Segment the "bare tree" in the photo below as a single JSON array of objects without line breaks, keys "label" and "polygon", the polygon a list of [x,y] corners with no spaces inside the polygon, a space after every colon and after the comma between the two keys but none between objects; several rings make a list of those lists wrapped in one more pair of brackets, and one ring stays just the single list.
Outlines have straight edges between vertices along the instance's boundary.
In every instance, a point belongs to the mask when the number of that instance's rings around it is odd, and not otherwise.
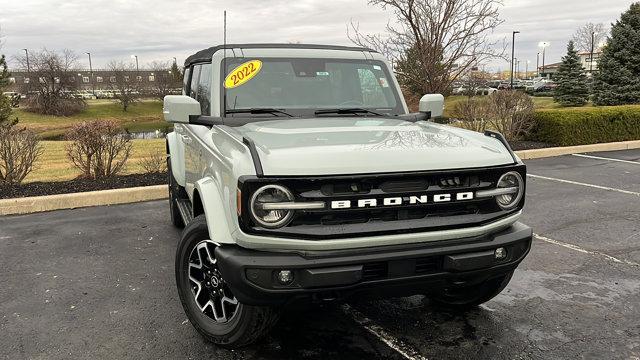
[{"label": "bare tree", "polygon": [[146,174],[157,173],[164,173],[167,169],[167,156],[163,151],[155,152],[146,157],[142,159],[141,163],[140,163]]},{"label": "bare tree", "polygon": [[456,103],[455,104],[452,111],[454,117],[461,122],[459,123],[463,128],[479,132],[484,132],[488,125],[490,116],[489,115],[489,102],[487,98],[477,98],[469,97]]},{"label": "bare tree", "polygon": [[505,48],[504,41],[501,48],[498,41],[491,39],[492,31],[503,22],[499,17],[498,9],[502,6],[502,0],[369,0],[369,4],[393,10],[396,18],[397,25],[387,24],[387,34],[361,34],[357,24],[351,23],[348,35],[352,42],[361,46],[371,47],[383,53],[394,62],[397,76],[404,88],[412,92],[421,94],[438,92],[444,93],[456,79],[478,63],[483,63],[490,59],[503,56]]},{"label": "bare tree", "polygon": [[581,27],[577,29],[572,38],[575,46],[578,51],[590,52],[592,45],[592,33],[593,35],[593,43],[594,51],[598,49],[600,46],[606,39],[608,35],[608,32],[602,23],[593,24],[595,23],[587,23]]},{"label": "bare tree", "polygon": [[488,128],[496,130],[500,132],[510,141],[520,139],[526,136],[534,125],[534,107],[533,102],[529,96],[523,92],[512,90],[498,91],[486,97],[478,98],[467,98],[455,104],[453,111],[454,116],[459,120],[462,127],[471,130],[482,132]]},{"label": "bare tree", "polygon": [[0,124],[0,185],[19,185],[24,179],[34,168],[35,163],[43,151],[37,136],[34,131],[26,128],[20,128],[11,124]]},{"label": "bare tree", "polygon": [[[86,103],[81,99],[74,96],[74,92],[78,86],[76,73],[77,63],[77,56],[70,50],[65,49],[59,52],[42,49],[41,51],[29,51],[30,76],[29,85],[31,90],[36,92],[27,99],[27,106],[30,111],[48,115],[67,116],[80,112],[86,107]],[[25,54],[15,58],[22,67],[27,68]]]},{"label": "bare tree", "polygon": [[154,80],[151,86],[151,92],[153,96],[162,99],[167,95],[170,95],[176,87],[181,87],[176,84],[175,78],[171,70],[171,62],[153,61],[155,62],[150,63],[150,68],[153,72]]},{"label": "bare tree", "polygon": [[95,120],[95,121],[79,123],[73,126],[65,137],[72,142],[66,147],[67,155],[73,165],[81,171],[84,178],[102,178],[116,175],[122,170],[130,155],[132,146],[130,136],[124,133],[120,125],[115,120]]},{"label": "bare tree", "polygon": [[111,61],[107,66],[109,73],[109,81],[113,90],[115,91],[114,97],[122,107],[123,111],[126,112],[131,105],[139,101],[139,97],[138,88],[139,82],[137,78],[137,73],[134,71],[135,67],[131,64],[120,61]]},{"label": "bare tree", "polygon": [[527,135],[534,125],[534,106],[531,97],[520,91],[511,90],[507,91],[501,91],[495,92],[488,97],[490,113],[489,126],[498,131],[504,135],[507,140],[517,140]]}]

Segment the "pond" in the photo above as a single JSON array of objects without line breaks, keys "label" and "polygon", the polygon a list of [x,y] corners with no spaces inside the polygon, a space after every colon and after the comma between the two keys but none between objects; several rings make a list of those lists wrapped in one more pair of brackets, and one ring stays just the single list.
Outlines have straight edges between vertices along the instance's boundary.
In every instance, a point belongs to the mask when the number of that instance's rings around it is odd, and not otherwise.
[{"label": "pond", "polygon": [[128,133],[130,134],[132,139],[156,139],[165,138],[166,136],[166,132],[164,131],[158,130],[154,130],[154,131],[132,132]]}]

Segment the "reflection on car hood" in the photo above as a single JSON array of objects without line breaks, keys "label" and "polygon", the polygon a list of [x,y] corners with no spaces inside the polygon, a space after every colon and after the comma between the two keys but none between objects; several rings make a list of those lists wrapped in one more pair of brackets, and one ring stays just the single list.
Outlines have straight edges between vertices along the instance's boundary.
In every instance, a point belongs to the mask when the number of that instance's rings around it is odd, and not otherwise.
[{"label": "reflection on car hood", "polygon": [[502,165],[514,162],[506,148],[497,140],[479,133],[424,121],[414,123],[396,119],[373,117],[324,117],[318,118],[261,121],[225,130],[239,139],[246,136],[255,142],[265,175],[269,176],[357,174],[469,168]]}]

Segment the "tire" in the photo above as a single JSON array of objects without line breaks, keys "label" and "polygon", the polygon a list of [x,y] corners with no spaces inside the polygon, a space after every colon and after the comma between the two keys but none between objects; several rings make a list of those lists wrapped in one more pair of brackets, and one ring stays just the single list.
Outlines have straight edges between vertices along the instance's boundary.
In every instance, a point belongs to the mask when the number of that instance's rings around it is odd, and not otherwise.
[{"label": "tire", "polygon": [[489,279],[479,284],[469,286],[446,288],[442,292],[435,294],[430,294],[427,296],[431,302],[438,306],[449,308],[456,310],[464,310],[472,308],[484,303],[490,300],[496,296],[507,286],[513,275],[514,270],[504,275]]},{"label": "tire", "polygon": [[[219,245],[209,239],[208,229],[204,215],[199,215],[190,222],[185,228],[177,250],[175,268],[176,280],[179,296],[183,307],[190,322],[201,335],[210,342],[229,348],[236,348],[252,344],[268,332],[278,319],[278,313],[272,308],[246,305],[237,301],[220,275],[215,264],[214,248]],[[207,277],[204,267],[211,270],[213,277]],[[196,268],[199,263],[203,269]],[[224,315],[219,317],[220,313]]]},{"label": "tire", "polygon": [[173,175],[171,166],[170,155],[167,158],[167,170],[168,174],[169,196],[170,213],[171,221],[174,226],[178,228],[184,228],[185,225],[180,212],[178,208],[177,203],[178,199],[183,198],[185,194],[184,195],[184,190],[177,182]]}]

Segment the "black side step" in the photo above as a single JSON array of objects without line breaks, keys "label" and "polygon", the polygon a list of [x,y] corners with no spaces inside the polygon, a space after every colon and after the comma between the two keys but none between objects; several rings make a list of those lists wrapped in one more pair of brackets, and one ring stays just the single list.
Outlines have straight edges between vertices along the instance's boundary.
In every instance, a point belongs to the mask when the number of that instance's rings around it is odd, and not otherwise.
[{"label": "black side step", "polygon": [[194,218],[192,210],[191,202],[187,199],[177,199],[176,203],[184,224],[189,224],[193,219]]}]

